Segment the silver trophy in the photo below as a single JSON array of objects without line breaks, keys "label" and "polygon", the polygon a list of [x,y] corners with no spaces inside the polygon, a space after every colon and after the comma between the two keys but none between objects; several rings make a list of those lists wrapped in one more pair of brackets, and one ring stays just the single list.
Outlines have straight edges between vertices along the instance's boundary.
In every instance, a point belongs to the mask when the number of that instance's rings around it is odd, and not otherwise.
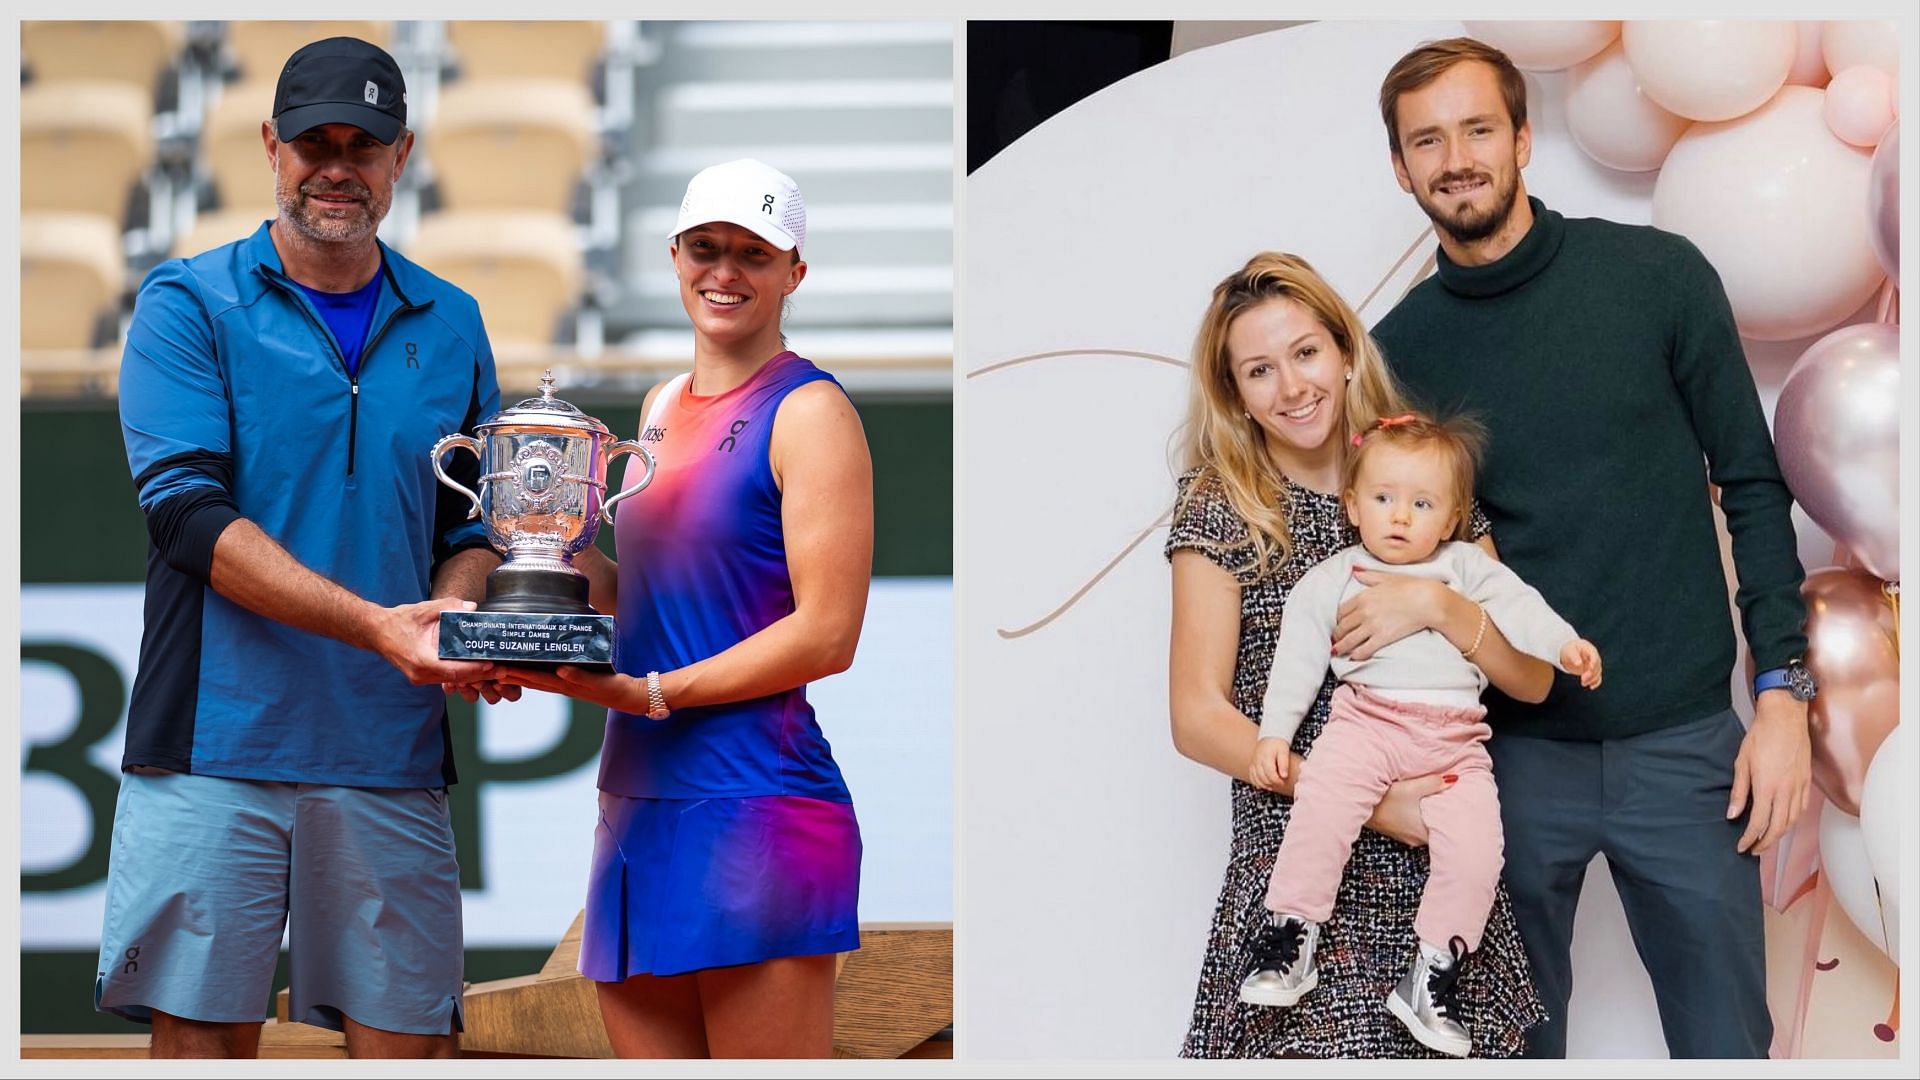
[{"label": "silver trophy", "polygon": [[[441,658],[548,664],[566,663],[611,670],[615,656],[614,619],[590,608],[588,579],[570,564],[573,556],[593,544],[601,520],[612,526],[614,505],[644,489],[653,478],[656,463],[646,449],[633,440],[614,441],[606,425],[556,396],[550,369],[541,380],[540,394],[477,424],[478,438],[458,433],[442,437],[431,450],[433,470],[441,482],[473,500],[467,518],[482,517],[489,542],[506,558],[488,577],[486,598],[474,612],[442,612],[439,649]],[[463,448],[472,452],[481,463],[478,494],[447,475],[442,464],[447,451]],[[622,454],[636,455],[646,466],[641,480],[606,498],[606,474],[611,460]]]}]

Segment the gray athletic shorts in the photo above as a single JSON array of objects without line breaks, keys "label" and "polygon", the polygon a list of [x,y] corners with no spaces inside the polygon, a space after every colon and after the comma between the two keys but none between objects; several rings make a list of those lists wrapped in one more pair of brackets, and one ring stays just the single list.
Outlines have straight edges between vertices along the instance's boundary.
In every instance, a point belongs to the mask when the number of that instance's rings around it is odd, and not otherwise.
[{"label": "gray athletic shorts", "polygon": [[258,1022],[270,1014],[272,983],[284,927],[290,930],[290,1020],[342,1030],[344,1015],[363,1025],[392,1032],[433,1035],[461,1029],[463,962],[459,878],[445,789],[372,789],[244,780],[145,770],[123,773],[114,822],[95,1007],[144,1024],[154,1011],[207,1022]]}]

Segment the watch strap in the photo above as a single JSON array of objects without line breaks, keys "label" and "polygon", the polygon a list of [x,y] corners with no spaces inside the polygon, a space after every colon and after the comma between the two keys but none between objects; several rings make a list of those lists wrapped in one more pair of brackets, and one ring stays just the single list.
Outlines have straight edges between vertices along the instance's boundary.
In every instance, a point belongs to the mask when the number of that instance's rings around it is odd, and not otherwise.
[{"label": "watch strap", "polygon": [[665,719],[670,713],[665,700],[658,671],[649,671],[646,677],[648,703],[647,716],[652,719]]},{"label": "watch strap", "polygon": [[1783,666],[1761,672],[1755,676],[1753,685],[1756,696],[1765,690],[1774,689],[1790,688],[1790,682],[1787,668]]}]

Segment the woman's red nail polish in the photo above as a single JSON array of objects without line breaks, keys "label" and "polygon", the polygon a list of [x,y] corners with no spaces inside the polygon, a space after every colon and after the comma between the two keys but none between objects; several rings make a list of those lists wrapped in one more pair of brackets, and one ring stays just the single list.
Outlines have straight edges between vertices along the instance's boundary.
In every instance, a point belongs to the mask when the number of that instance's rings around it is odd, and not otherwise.
[{"label": "woman's red nail polish", "polygon": [[1448,784],[1456,783],[1459,778],[1457,774],[1445,774],[1443,777],[1443,781]]}]

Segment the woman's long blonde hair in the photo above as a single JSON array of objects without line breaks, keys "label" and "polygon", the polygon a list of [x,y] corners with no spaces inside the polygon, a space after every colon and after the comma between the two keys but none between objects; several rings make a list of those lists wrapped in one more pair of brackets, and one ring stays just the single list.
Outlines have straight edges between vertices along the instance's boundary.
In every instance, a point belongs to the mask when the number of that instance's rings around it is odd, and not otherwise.
[{"label": "woman's long blonde hair", "polygon": [[1261,252],[1216,286],[1193,347],[1188,413],[1182,428],[1182,469],[1201,469],[1185,499],[1216,477],[1233,510],[1248,523],[1251,564],[1262,577],[1286,561],[1292,549],[1283,476],[1268,454],[1264,429],[1247,416],[1237,388],[1227,346],[1228,333],[1235,318],[1263,302],[1284,299],[1299,303],[1327,329],[1352,372],[1344,397],[1342,422],[1331,435],[1344,446],[1353,432],[1368,430],[1379,416],[1404,412],[1403,396],[1356,312],[1303,258],[1284,252]]}]

